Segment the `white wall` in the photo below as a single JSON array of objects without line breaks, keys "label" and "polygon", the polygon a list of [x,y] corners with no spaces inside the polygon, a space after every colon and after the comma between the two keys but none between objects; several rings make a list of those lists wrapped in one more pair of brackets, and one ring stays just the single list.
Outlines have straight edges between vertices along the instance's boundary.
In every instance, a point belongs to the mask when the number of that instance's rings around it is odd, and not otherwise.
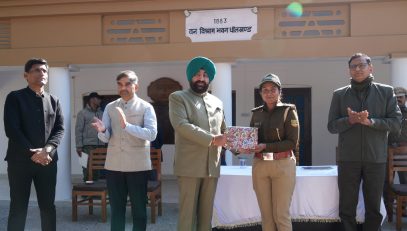
[{"label": "white wall", "polygon": [[4,114],[4,104],[7,96],[10,91],[20,89],[26,86],[26,81],[23,76],[23,71],[16,71],[9,70],[5,71],[0,71],[0,174],[7,174],[7,165],[5,161],[3,161],[5,157],[8,143],[8,140],[5,135],[3,118]]},{"label": "white wall", "polygon": [[[236,91],[236,125],[247,126],[251,116],[250,111],[254,106],[254,89],[265,74],[271,72],[279,75],[284,87],[311,87],[312,101],[312,141],[313,165],[335,164],[335,147],[337,143],[337,135],[330,134],[327,130],[327,120],[331,97],[333,90],[349,83],[349,77],[346,58],[321,59],[254,61],[239,61],[232,66],[232,89]],[[82,107],[82,96],[96,90],[100,94],[116,94],[116,85],[115,78],[120,71],[128,69],[133,70],[138,74],[140,81],[139,97],[151,101],[147,94],[147,88],[150,83],[160,77],[170,77],[180,82],[184,89],[189,87],[185,74],[185,62],[172,62],[170,63],[155,63],[114,66],[110,64],[105,66],[95,65],[80,66],[78,72],[72,72],[72,104],[71,147],[72,174],[81,174],[75,150],[74,130],[76,115]],[[22,88],[26,85],[21,73],[0,71],[0,105],[4,105],[4,99],[10,90]],[[373,58],[375,81],[390,84],[390,64],[382,64],[382,57]],[[163,175],[172,175],[173,154],[174,150],[173,145],[164,145],[163,150]],[[3,122],[0,123],[0,155],[4,158],[7,142],[4,133]],[[5,162],[0,161],[0,174],[6,174]],[[0,119],[3,121],[3,106],[0,106]]]}]

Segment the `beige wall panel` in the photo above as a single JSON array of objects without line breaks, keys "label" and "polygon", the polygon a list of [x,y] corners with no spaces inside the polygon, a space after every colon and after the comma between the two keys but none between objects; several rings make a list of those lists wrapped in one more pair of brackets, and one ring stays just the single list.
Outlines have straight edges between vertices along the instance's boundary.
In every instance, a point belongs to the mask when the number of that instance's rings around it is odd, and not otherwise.
[{"label": "beige wall panel", "polygon": [[252,38],[253,40],[268,39],[273,39],[274,30],[275,14],[274,8],[259,8],[258,11],[257,15],[258,25],[258,33],[253,36]]},{"label": "beige wall panel", "polygon": [[351,4],[351,36],[359,36],[382,35],[407,35],[407,27],[404,25],[407,21],[407,1],[394,1],[392,2],[385,2],[363,3],[357,3]]},{"label": "beige wall panel", "polygon": [[12,19],[11,27],[12,43],[12,48],[43,47],[71,46],[100,45],[102,32],[101,31],[101,17],[97,15],[89,15],[87,16],[58,16],[26,18],[18,18]]},{"label": "beige wall panel", "polygon": [[[0,14],[4,17],[38,16],[45,15],[89,14],[108,13],[118,12],[151,11],[183,10],[226,9],[252,7],[254,6],[261,7],[282,6],[290,4],[292,0],[232,0],[153,0],[148,1],[140,0],[125,0],[121,1],[115,0],[90,1],[84,0],[85,1],[75,0],[71,1],[67,0],[56,0],[46,1],[48,0],[36,1],[32,0],[6,1],[0,1]],[[361,2],[373,2],[381,0],[304,0],[303,2],[314,4],[340,3]]]},{"label": "beige wall panel", "polygon": [[169,25],[170,31],[170,43],[189,43],[192,41],[187,37],[185,35],[185,16],[183,11],[173,11],[171,12],[170,13]]},{"label": "beige wall panel", "polygon": [[20,49],[0,49],[0,63],[5,66],[21,65],[28,58],[34,55],[46,58],[51,62],[60,63],[61,65],[74,63],[75,64],[94,64],[117,63],[146,62],[177,61],[184,61],[198,55],[202,55],[220,60],[253,59],[293,58],[338,57],[346,57],[358,51],[364,52],[372,56],[384,56],[396,52],[407,51],[407,35],[400,36],[376,36],[352,38],[330,38],[263,40],[199,43],[158,44],[154,45],[132,45],[65,47]]}]

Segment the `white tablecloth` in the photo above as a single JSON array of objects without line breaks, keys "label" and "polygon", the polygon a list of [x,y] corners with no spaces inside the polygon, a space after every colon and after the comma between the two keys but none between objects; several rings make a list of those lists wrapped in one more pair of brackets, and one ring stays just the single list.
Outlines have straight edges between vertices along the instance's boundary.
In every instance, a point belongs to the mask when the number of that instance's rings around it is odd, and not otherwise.
[{"label": "white tablecloth", "polygon": [[[309,167],[301,166],[297,166],[296,183],[290,209],[290,213],[294,221],[302,221],[307,222],[311,221],[322,222],[335,222],[339,221],[338,207],[339,205],[339,194],[337,186],[337,166],[315,166]],[[237,166],[221,166],[221,176],[219,179],[215,198],[212,222],[212,227],[231,227],[262,222],[255,193],[252,186],[251,170],[250,166],[243,167]],[[359,202],[357,208],[357,222],[364,222],[364,205],[362,192],[360,189]],[[382,201],[381,212],[385,218],[386,210]]]}]

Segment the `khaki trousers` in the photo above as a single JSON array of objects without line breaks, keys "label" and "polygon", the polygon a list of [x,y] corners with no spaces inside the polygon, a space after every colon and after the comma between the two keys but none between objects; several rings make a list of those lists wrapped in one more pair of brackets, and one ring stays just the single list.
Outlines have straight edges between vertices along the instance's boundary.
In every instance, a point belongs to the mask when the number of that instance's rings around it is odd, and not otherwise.
[{"label": "khaki trousers", "polygon": [[291,216],[290,218],[289,210],[295,185],[296,171],[296,162],[294,157],[285,159],[269,161],[262,160],[255,158],[253,164],[252,170],[253,186],[256,195],[262,218],[262,231],[291,231],[292,229]]},{"label": "khaki trousers", "polygon": [[212,217],[214,199],[217,185],[218,177],[209,177],[201,178],[178,176],[179,196],[179,208],[178,231],[211,231],[212,229],[211,223]]}]

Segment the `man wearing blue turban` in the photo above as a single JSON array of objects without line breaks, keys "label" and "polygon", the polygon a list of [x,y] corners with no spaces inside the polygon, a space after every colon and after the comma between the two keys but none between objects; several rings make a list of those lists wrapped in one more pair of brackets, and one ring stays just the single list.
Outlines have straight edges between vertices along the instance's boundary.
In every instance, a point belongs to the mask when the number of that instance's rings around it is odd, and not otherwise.
[{"label": "man wearing blue turban", "polygon": [[202,231],[207,231],[211,230],[211,222],[214,198],[218,179],[220,175],[220,157],[221,147],[226,143],[226,137],[222,134],[226,127],[224,117],[223,103],[218,98],[207,92],[210,83],[214,78],[216,71],[214,63],[206,57],[195,57],[189,63],[186,70],[186,74],[190,85],[190,89],[175,92],[170,95],[169,100],[169,113],[170,121],[175,131],[175,149],[174,174],[177,176],[179,188],[179,208],[178,231],[189,231],[193,230]]}]

